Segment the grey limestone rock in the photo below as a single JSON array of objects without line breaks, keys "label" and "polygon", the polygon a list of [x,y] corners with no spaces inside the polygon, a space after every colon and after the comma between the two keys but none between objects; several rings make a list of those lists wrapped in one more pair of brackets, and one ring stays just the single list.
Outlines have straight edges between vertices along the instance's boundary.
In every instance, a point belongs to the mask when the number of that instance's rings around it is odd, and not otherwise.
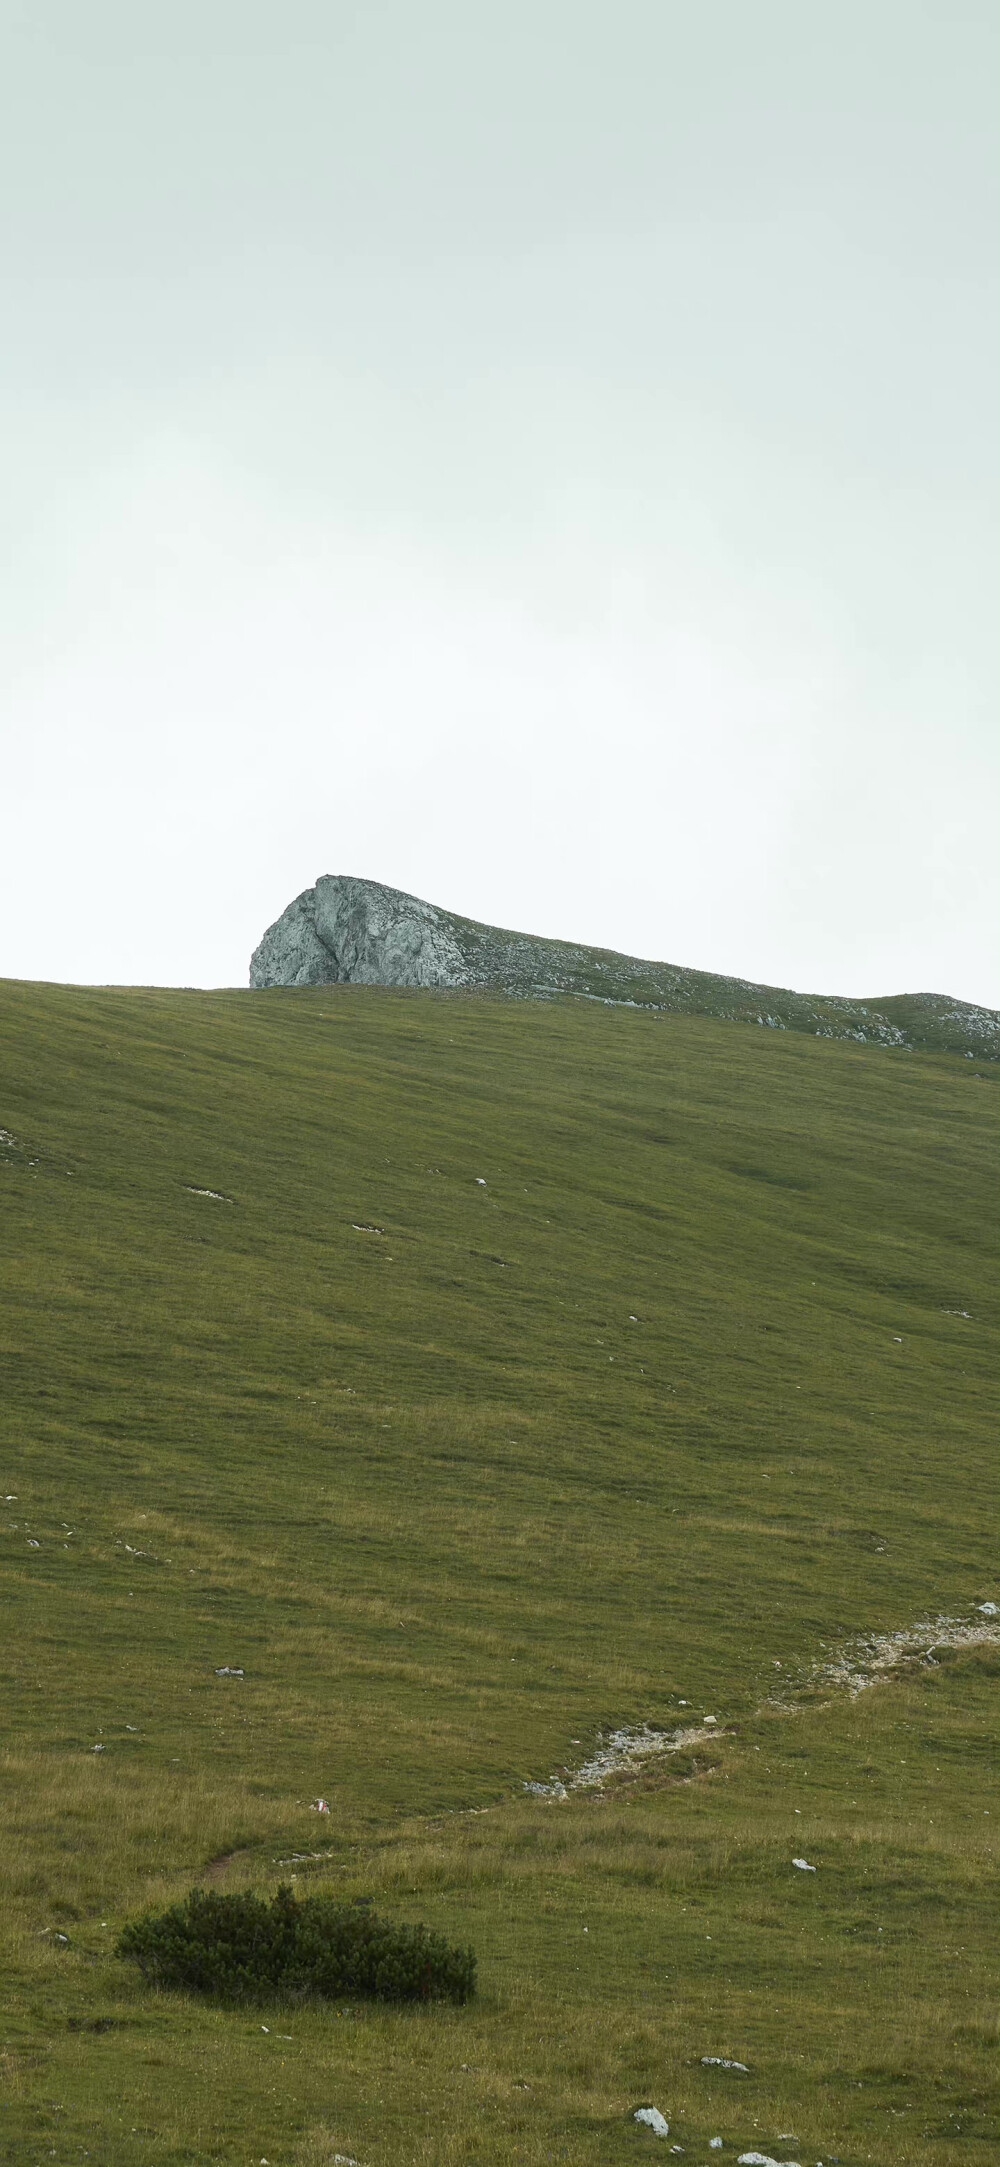
[{"label": "grey limestone rock", "polygon": [[316,880],[314,909],[316,933],[329,955],[335,959],[339,981],[399,986],[460,986],[468,981],[462,954],[447,925],[447,915],[426,902],[394,889],[350,877],[325,875]]},{"label": "grey limestone rock", "polygon": [[340,975],[332,965],[332,959],[318,936],[315,921],[315,889],[307,889],[289,905],[274,924],[268,928],[253,955],[250,967],[250,986],[259,988],[280,985],[310,985],[335,981]]},{"label": "grey limestone rock", "polygon": [[470,981],[461,952],[449,929],[448,914],[421,900],[381,884],[343,876],[323,875],[294,901],[264,935],[250,962],[250,987],[347,983],[418,987],[457,987]]}]

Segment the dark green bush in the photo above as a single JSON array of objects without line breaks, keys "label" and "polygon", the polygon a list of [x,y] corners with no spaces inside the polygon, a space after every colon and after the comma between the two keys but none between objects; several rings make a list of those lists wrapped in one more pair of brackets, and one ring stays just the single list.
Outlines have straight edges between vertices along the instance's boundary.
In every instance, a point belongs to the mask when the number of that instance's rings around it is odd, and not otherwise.
[{"label": "dark green bush", "polygon": [[116,1944],[116,1954],[136,1963],[149,1984],[212,1995],[230,2003],[369,1996],[389,2002],[441,1998],[463,2003],[474,1993],[476,1960],[471,1949],[453,1946],[423,1927],[390,1925],[371,1913],[320,1895],[298,1899],[283,1885],[270,1903],[258,1896],[192,1891],[184,1901],[160,1913],[150,1913],[126,1927]]}]

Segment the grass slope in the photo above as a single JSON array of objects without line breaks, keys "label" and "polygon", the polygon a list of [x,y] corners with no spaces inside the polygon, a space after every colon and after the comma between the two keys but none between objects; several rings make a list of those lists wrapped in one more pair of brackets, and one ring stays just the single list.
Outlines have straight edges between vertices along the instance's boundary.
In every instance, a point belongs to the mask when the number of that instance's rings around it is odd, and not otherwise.
[{"label": "grass slope", "polygon": [[[658,2145],[628,2111],[653,2098],[689,2157],[709,2158],[708,2137],[809,2161],[993,2160],[985,1856],[998,1809],[984,1721],[996,1653],[976,1647],[906,1671],[856,1701],[811,1682],[810,1665],[850,1637],[945,1613],[966,1618],[997,1591],[984,1503],[985,1444],[993,1419],[991,1228],[995,1067],[565,1001],[540,1006],[353,988],[210,994],[7,986],[3,995],[3,1561],[14,1621],[3,1628],[5,2005],[0,2160],[323,2163],[630,2161]],[[126,1917],[199,1881],[269,1890],[291,1874],[477,1946],[482,1993],[471,2010],[240,2016],[149,1993],[106,1953]],[[603,1728],[685,1722],[684,1704],[726,1735],[609,1790],[552,1804],[521,1787],[583,1760]],[[702,2053],[748,2061],[746,2080],[701,2067]]]}]

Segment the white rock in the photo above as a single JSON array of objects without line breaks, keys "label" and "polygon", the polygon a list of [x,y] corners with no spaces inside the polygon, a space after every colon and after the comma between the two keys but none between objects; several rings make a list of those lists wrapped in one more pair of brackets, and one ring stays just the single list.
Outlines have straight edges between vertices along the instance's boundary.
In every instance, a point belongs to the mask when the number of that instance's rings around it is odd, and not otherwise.
[{"label": "white rock", "polygon": [[637,2122],[649,2126],[658,2137],[666,2137],[669,2133],[669,2125],[660,2111],[654,2106],[640,2108],[634,2112],[634,2118]]},{"label": "white rock", "polygon": [[987,1601],[977,1605],[980,1613],[987,1616],[993,1616],[997,1615],[1000,1608],[995,1602]]},{"label": "white rock", "polygon": [[738,2167],[799,2167],[797,2162],[778,2162],[772,2156],[763,2154],[757,2151],[750,2151],[738,2156]]},{"label": "white rock", "polygon": [[797,1869],[810,1872],[816,1872],[817,1868],[801,1858],[793,1858],[792,1864]]},{"label": "white rock", "polygon": [[701,2061],[702,2066],[718,2067],[738,2073],[749,2074],[748,2066],[732,2059],[713,2056],[702,2056]]},{"label": "white rock", "polygon": [[723,2145],[723,2140],[717,2136],[709,2139],[709,2149],[722,2149]]}]

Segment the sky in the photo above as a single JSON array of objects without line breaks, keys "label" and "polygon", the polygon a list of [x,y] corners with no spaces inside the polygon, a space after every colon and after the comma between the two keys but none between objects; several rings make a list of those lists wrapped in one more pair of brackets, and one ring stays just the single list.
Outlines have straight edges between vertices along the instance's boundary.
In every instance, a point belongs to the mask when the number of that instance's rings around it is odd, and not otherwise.
[{"label": "sky", "polygon": [[985,0],[341,0],[0,0],[0,436],[0,766],[6,815],[0,867],[0,974],[75,982],[246,985],[250,950],[290,899],[326,871],[371,877],[488,922],[807,990],[861,995],[926,990],[1000,1003],[997,872],[997,9]]}]

